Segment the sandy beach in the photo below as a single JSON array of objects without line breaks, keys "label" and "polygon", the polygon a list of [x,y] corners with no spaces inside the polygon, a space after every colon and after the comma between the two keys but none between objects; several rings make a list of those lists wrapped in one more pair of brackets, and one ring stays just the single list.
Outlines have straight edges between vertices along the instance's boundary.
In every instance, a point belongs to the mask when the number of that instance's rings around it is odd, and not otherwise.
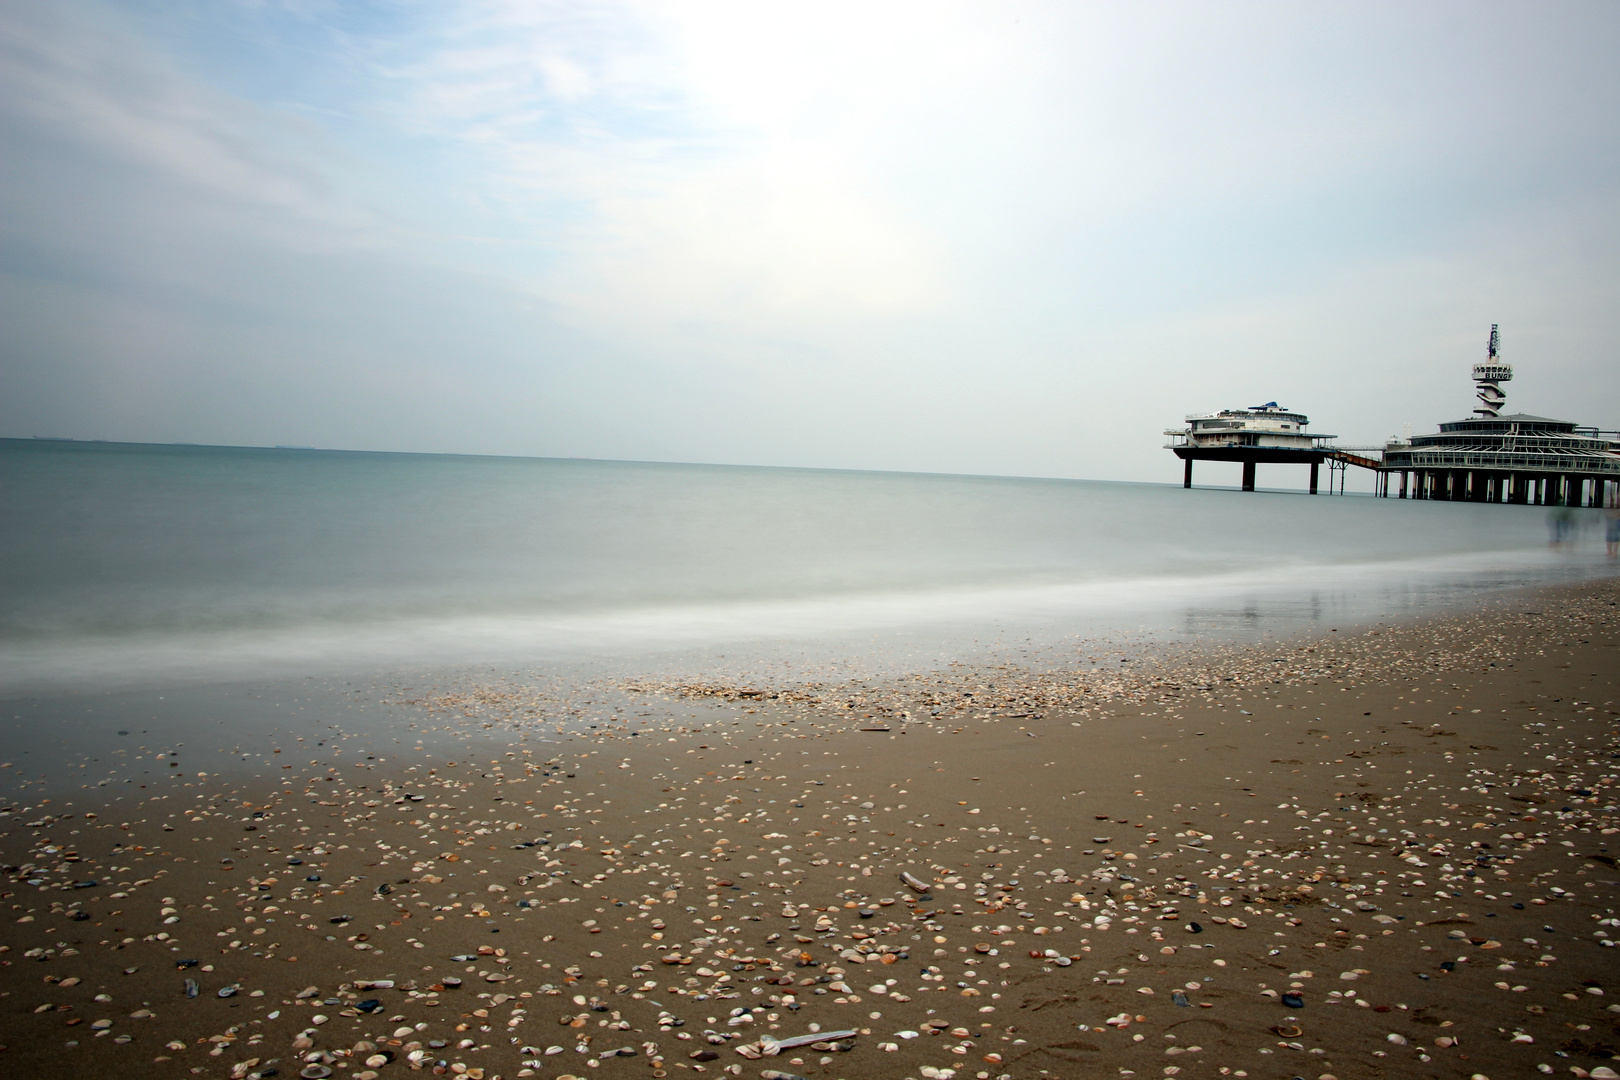
[{"label": "sandy beach", "polygon": [[0,314],[0,1080],[1620,1080],[1620,367],[1619,2],[826,4],[466,0],[397,3],[16,0],[0,4]]},{"label": "sandy beach", "polygon": [[142,801],[53,800],[9,807],[0,820],[6,918],[0,944],[0,1069],[8,1076],[384,1077],[414,1070],[471,1077],[698,1076],[973,1079],[1098,1076],[1517,1077],[1536,1071],[1613,1078],[1620,1033],[1617,891],[1620,583],[1493,597],[1470,614],[1241,648],[1122,674],[1096,663],[1079,672],[953,671],[840,694],[765,686],[631,688],[631,709],[576,737],[522,723],[520,693],[461,690],[430,703],[467,730],[465,752],[376,755],[359,743],[281,746],[280,782],[235,783],[188,773]]}]

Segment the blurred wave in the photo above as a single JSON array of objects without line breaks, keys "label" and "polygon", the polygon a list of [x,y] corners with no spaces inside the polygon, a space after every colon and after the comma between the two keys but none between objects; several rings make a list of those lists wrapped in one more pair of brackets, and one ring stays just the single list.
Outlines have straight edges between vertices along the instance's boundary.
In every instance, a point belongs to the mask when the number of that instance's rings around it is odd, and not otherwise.
[{"label": "blurred wave", "polygon": [[1609,572],[1593,551],[1550,553],[1539,508],[1231,492],[1100,482],[612,462],[0,440],[0,688],[289,673],[411,664],[521,663],[599,654],[631,658],[731,642],[816,641],[825,649],[868,647],[871,633],[903,634],[913,647],[946,652],[988,628],[1023,629],[1051,638],[1155,621],[1216,626],[1256,603],[1282,623],[1310,607],[1353,618],[1414,609],[1445,595]]}]

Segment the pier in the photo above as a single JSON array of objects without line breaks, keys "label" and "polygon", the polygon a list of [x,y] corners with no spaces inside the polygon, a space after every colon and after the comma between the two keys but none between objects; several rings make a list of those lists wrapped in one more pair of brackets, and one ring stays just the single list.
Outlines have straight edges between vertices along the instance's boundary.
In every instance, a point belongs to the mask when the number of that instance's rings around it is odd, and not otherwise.
[{"label": "pier", "polygon": [[1501,359],[1498,327],[1492,324],[1485,361],[1471,370],[1479,404],[1468,419],[1439,424],[1438,433],[1390,440],[1382,447],[1339,446],[1325,441],[1335,437],[1306,433],[1307,418],[1269,401],[1267,405],[1186,416],[1187,428],[1165,431],[1173,440],[1166,446],[1184,461],[1183,487],[1192,487],[1194,460],[1234,461],[1242,464],[1241,490],[1254,492],[1258,463],[1308,464],[1310,494],[1318,494],[1319,467],[1324,463],[1341,475],[1349,466],[1374,471],[1376,496],[1434,500],[1599,507],[1620,501],[1620,433],[1529,414],[1501,415],[1506,396],[1501,385],[1511,380],[1513,368]]}]

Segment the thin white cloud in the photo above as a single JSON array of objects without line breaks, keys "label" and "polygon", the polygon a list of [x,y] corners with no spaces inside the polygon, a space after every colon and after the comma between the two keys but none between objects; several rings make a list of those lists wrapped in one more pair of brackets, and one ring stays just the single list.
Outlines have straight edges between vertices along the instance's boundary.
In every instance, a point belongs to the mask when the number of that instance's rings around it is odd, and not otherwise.
[{"label": "thin white cloud", "polygon": [[318,151],[331,151],[311,125],[232,97],[186,74],[127,26],[116,8],[95,5],[9,4],[0,18],[0,111],[49,139],[71,143],[99,158],[102,169],[128,168],[159,173],[197,197],[304,220],[326,230],[360,224],[353,207],[338,207],[315,161]]},{"label": "thin white cloud", "polygon": [[[720,34],[743,9],[662,8],[581,9],[573,5],[474,4],[442,29],[447,45],[394,74],[404,83],[410,118],[487,156],[493,196],[511,202],[516,215],[537,206],[546,244],[565,253],[555,272],[532,280],[530,287],[598,326],[638,325],[653,333],[696,324],[721,335],[826,318],[831,310],[851,315],[923,309],[939,300],[939,249],[894,191],[871,182],[873,166],[882,167],[881,137],[855,145],[840,128],[804,122],[812,102],[838,93],[837,108],[849,109],[868,88],[852,87],[845,71],[863,66],[850,56],[849,35],[833,33],[837,12],[809,20],[823,35],[786,53],[797,65],[760,63],[747,50],[735,49],[737,26]],[[560,202],[580,207],[571,220],[543,212]]]},{"label": "thin white cloud", "polygon": [[[161,11],[70,1],[11,7],[1,19],[0,117],[40,156],[6,162],[5,225],[57,273],[66,264],[114,297],[101,307],[68,289],[16,290],[71,318],[110,310],[158,356],[172,339],[191,361],[154,367],[160,380],[208,367],[220,387],[290,387],[280,401],[330,400],[320,424],[396,403],[403,447],[432,427],[432,446],[597,455],[1099,475],[1157,475],[1159,428],[1187,411],[1279,394],[1353,438],[1399,429],[1384,385],[1443,400],[1448,374],[1421,381],[1493,320],[1513,328],[1514,349],[1545,356],[1558,386],[1616,387],[1601,344],[1615,337],[1616,244],[1616,14],[1613,5],[1177,3],[743,3],[726,0],[466,0],[383,7],[287,2],[203,8],[214,36]],[[41,319],[20,340],[118,354],[115,332],[98,347]],[[196,296],[160,311],[141,310],[151,283],[189,275]],[[263,336],[249,350],[232,339],[249,308]],[[487,403],[478,423],[438,410],[450,401]],[[1148,402],[1164,416],[1095,408],[1103,399]],[[269,431],[276,419],[231,399],[224,406]],[[390,429],[379,415],[365,429],[375,445]],[[1347,393],[1344,372],[1359,372],[1368,389]],[[305,427],[295,441],[340,443]]]}]

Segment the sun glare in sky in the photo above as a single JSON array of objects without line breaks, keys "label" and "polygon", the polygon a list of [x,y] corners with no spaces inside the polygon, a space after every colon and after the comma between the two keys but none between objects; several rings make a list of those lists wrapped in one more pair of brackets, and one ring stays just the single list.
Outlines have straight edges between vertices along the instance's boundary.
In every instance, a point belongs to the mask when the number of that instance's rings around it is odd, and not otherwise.
[{"label": "sun glare in sky", "polygon": [[1020,3],[122,2],[20,0],[0,10],[0,217],[4,230],[0,434],[1176,480],[1161,432],[1188,412],[1278,400],[1354,443],[1466,415],[1489,324],[1501,324],[1518,409],[1613,427],[1620,398],[1617,158],[1620,10],[1610,3]]}]

